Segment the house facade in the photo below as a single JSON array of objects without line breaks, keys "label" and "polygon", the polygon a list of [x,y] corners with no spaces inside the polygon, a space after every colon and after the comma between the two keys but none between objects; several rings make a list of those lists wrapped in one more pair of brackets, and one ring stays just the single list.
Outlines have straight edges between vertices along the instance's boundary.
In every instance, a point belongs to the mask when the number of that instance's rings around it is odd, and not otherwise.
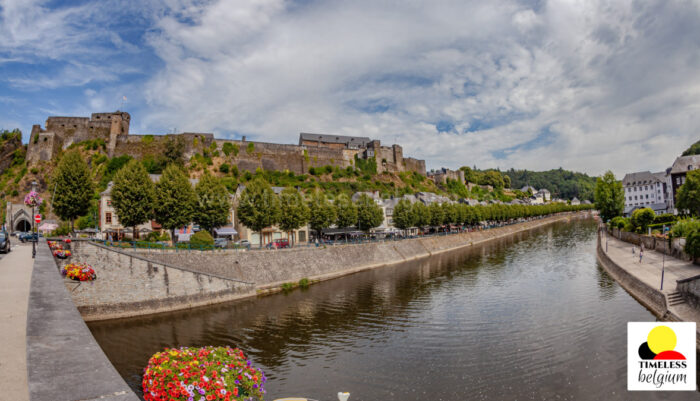
[{"label": "house facade", "polygon": [[640,208],[653,208],[658,215],[669,209],[667,208],[665,173],[652,173],[648,171],[641,171],[643,172],[627,173],[621,182],[624,190],[625,204],[624,214],[629,217],[633,211]]},{"label": "house facade", "polygon": [[676,159],[668,172],[668,180],[670,184],[670,188],[669,192],[670,198],[670,209],[677,213],[675,205],[678,190],[685,182],[687,172],[700,168],[700,155],[694,155],[690,156],[683,156],[676,158]]},{"label": "house facade", "polygon": [[[236,210],[240,202],[242,193],[245,189],[245,184],[239,184],[232,198],[231,219],[233,223],[233,227],[237,232],[237,240],[248,240],[252,247],[260,246],[264,246],[274,241],[281,239],[287,239],[292,243],[296,244],[300,243],[304,244],[309,242],[309,229],[308,225],[288,233],[281,230],[278,226],[274,225],[263,229],[261,233],[254,232],[243,224],[239,219]],[[271,187],[277,196],[284,190],[284,187]]]}]

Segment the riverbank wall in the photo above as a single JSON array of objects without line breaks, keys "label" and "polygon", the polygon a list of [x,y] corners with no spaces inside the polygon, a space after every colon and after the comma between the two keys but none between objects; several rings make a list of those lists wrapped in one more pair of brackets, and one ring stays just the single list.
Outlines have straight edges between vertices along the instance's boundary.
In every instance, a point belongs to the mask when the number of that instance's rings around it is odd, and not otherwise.
[{"label": "riverbank wall", "polygon": [[133,401],[139,400],[113,366],[95,340],[80,314],[73,303],[46,242],[42,240],[38,243],[36,258],[34,259],[27,314],[26,338],[29,397],[30,401],[63,401],[86,400]]},{"label": "riverbank wall", "polygon": [[592,212],[580,212],[560,214],[497,228],[451,235],[372,243],[339,245],[314,248],[296,248],[272,251],[184,251],[122,250],[87,241],[74,241],[72,261],[90,263],[96,270],[98,278],[94,283],[76,285],[67,281],[73,300],[86,321],[102,320],[143,315],[212,304],[278,290],[285,283],[295,283],[304,277],[312,282],[330,279],[377,267],[396,264],[466,247],[573,218],[589,218]]},{"label": "riverbank wall", "polygon": [[[692,263],[696,265],[700,265],[700,258],[694,258],[684,252],[685,238],[675,238],[671,240],[666,238],[644,235],[623,231],[618,228],[613,228],[609,230],[602,228],[605,232],[622,241],[638,246],[643,245],[645,250],[652,250],[686,262]],[[676,289],[690,306],[700,311],[700,275],[681,279],[676,282]]]},{"label": "riverbank wall", "polygon": [[606,253],[603,248],[601,232],[599,231],[596,250],[597,258],[600,263],[606,271],[609,274],[629,293],[642,304],[649,309],[658,317],[662,318],[667,314],[668,310],[665,295],[659,290],[649,285],[614,262]]}]

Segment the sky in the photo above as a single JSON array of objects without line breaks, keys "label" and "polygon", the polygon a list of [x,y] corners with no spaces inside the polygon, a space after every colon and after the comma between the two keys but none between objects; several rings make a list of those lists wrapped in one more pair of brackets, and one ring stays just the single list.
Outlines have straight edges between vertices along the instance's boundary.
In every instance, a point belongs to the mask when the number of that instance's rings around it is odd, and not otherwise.
[{"label": "sky", "polygon": [[638,1],[390,0],[317,1],[313,0],[127,0],[76,1],[0,0],[0,129],[21,128],[26,143],[32,124],[43,124],[50,115],[82,116],[121,109],[131,113],[131,133],[211,132],[220,137],[297,144],[299,131],[364,136],[404,146],[404,155],[425,159],[428,168],[471,166],[486,168],[543,170],[561,167],[597,176],[610,168],[619,178],[627,172],[666,169],[681,152],[700,137],[700,1],[642,0]]}]

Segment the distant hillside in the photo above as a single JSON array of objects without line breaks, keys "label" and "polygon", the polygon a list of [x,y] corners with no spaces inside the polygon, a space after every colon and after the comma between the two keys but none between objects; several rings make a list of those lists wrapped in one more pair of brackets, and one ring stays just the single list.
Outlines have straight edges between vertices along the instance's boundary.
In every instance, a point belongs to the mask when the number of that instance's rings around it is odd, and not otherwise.
[{"label": "distant hillside", "polygon": [[596,177],[591,177],[586,174],[569,171],[560,168],[541,172],[525,170],[517,170],[511,169],[502,173],[510,178],[511,182],[511,188],[519,189],[527,185],[529,185],[537,189],[545,188],[551,191],[553,197],[557,197],[565,199],[571,199],[575,197],[581,200],[588,200],[593,201],[593,196]]},{"label": "distant hillside", "polygon": [[700,154],[700,141],[697,141],[682,153],[682,156],[696,155]]}]

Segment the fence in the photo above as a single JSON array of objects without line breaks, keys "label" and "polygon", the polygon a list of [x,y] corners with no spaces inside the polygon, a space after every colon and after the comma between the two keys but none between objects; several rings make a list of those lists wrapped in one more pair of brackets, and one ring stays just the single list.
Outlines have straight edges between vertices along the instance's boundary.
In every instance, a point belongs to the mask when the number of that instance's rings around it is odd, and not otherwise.
[{"label": "fence", "polygon": [[[568,214],[572,212],[562,212],[549,215],[515,219],[505,222],[488,222],[475,226],[459,226],[441,231],[439,227],[430,226],[428,230],[436,232],[423,233],[416,235],[401,235],[397,232],[389,236],[384,233],[376,233],[364,234],[355,238],[346,238],[342,240],[321,240],[313,242],[294,244],[292,248],[316,248],[326,246],[346,245],[389,242],[420,238],[426,238],[453,235],[469,232],[486,230],[564,214]],[[151,251],[175,252],[206,251],[212,252],[233,250],[242,251],[257,251],[276,250],[280,249],[269,243],[261,247],[248,245],[242,246],[235,244],[225,247],[214,245],[195,245],[188,243],[177,243],[173,246],[162,242],[153,243],[142,241],[122,241],[96,240],[92,240],[96,243],[121,249],[133,249]]]}]

